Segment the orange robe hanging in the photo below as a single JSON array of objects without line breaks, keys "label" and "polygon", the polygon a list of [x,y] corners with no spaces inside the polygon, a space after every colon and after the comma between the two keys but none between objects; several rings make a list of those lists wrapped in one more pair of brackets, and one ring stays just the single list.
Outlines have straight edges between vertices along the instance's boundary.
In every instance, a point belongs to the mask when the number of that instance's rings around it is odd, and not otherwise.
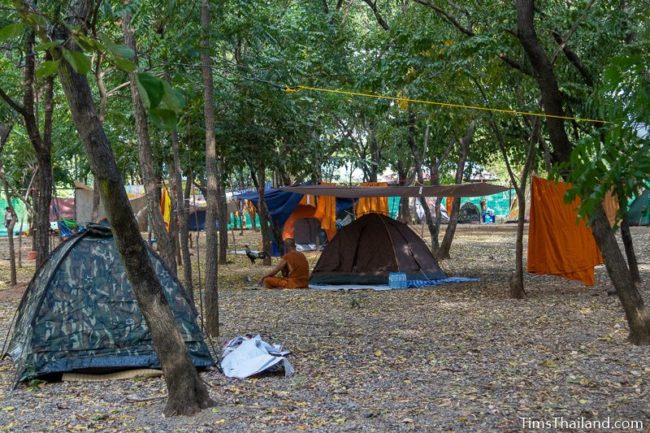
[{"label": "orange robe hanging", "polygon": [[578,200],[568,204],[564,202],[564,195],[571,185],[566,183],[549,181],[536,177],[532,177],[527,271],[533,273],[555,275],[570,279],[581,281],[586,285],[593,286],[595,281],[594,272],[594,266],[604,263],[591,231],[583,220],[577,221],[577,212]]},{"label": "orange robe hanging", "polygon": [[170,229],[171,215],[172,214],[171,207],[171,198],[167,189],[164,185],[161,191],[161,200],[160,204],[161,212],[167,231],[171,230]]},{"label": "orange robe hanging", "polygon": [[[328,240],[331,240],[336,233],[336,198],[332,196],[319,196],[318,197],[316,210],[314,216],[315,218],[319,219],[321,228],[326,234]],[[332,183],[322,183],[319,185],[330,186],[336,185]]]},{"label": "orange robe hanging", "polygon": [[[388,197],[360,197],[355,208],[355,214],[357,218],[368,213],[378,213],[389,217],[388,202]],[[388,182],[368,182],[360,184],[363,186],[381,186],[383,187],[388,186]]]}]

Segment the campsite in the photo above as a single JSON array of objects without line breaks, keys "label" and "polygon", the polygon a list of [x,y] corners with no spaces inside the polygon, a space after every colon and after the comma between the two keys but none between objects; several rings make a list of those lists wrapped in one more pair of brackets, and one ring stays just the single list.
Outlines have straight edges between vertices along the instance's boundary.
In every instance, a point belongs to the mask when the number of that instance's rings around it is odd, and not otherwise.
[{"label": "campsite", "polygon": [[[646,348],[627,345],[626,324],[616,298],[605,294],[610,284],[602,266],[596,270],[597,283],[592,289],[551,276],[528,275],[529,300],[513,302],[504,290],[502,282],[513,259],[514,226],[466,226],[461,227],[452,251],[456,258],[444,271],[479,277],[480,282],[386,292],[265,291],[248,289],[247,278],[262,274],[263,264],[252,265],[243,255],[229,257],[232,262],[219,270],[225,288],[222,294],[223,337],[216,342],[217,350],[226,339],[247,332],[259,332],[269,341],[285,343],[292,351],[291,360],[297,372],[294,377],[271,376],[245,380],[228,379],[215,371],[201,374],[220,404],[193,417],[160,418],[166,392],[161,378],[130,381],[44,383],[9,391],[14,372],[10,362],[0,363],[0,411],[5,431],[262,432],[308,431],[402,432],[481,431],[522,432],[520,416],[546,420],[553,417],[599,419],[605,414],[613,420],[648,420],[646,397],[650,364]],[[646,290],[650,276],[650,231],[641,227],[633,233],[638,243]],[[3,289],[0,304],[3,336],[21,294]]]},{"label": "campsite", "polygon": [[650,332],[650,37],[647,2],[605,0],[482,2],[462,0],[199,0],[5,0],[0,7],[0,432],[144,432],[399,432],[650,431],[648,392]]}]

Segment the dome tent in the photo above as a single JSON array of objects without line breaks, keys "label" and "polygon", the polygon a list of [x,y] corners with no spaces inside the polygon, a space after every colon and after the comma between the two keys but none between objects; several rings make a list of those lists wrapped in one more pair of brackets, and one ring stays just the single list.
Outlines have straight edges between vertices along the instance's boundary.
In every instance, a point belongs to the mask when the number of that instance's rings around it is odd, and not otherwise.
[{"label": "dome tent", "polygon": [[479,224],[481,220],[481,213],[478,207],[474,204],[470,202],[465,202],[460,208],[458,219],[458,223],[462,224],[466,224],[470,223],[475,224]]},{"label": "dome tent", "polygon": [[[160,368],[160,363],[154,351],[150,333],[127,278],[110,229],[92,225],[88,230],[77,235],[60,245],[37,271],[29,284],[18,308],[14,331],[7,352],[16,365],[17,382],[38,377],[55,377],[65,372],[103,373],[134,368]],[[149,256],[188,350],[191,360],[196,367],[207,367],[214,364],[196,321],[197,313],[180,283],[169,271],[157,255],[151,250]]]},{"label": "dome tent", "polygon": [[363,216],[339,231],[322,253],[312,273],[310,284],[387,284],[389,272],[405,272],[408,279],[428,280],[446,278],[423,240],[405,224],[380,214],[371,213]]}]

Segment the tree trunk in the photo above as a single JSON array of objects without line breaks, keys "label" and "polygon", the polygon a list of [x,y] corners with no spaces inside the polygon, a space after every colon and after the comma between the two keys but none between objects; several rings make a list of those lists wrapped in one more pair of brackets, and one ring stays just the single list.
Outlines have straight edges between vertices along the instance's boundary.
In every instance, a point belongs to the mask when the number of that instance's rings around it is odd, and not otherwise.
[{"label": "tree trunk", "polygon": [[622,304],[630,330],[629,339],[635,345],[650,345],[650,313],[633,281],[624,259],[602,206],[599,206],[590,219],[591,230],[602,253],[608,273]]},{"label": "tree trunk", "polygon": [[4,190],[7,203],[7,208],[6,212],[10,212],[11,218],[9,223],[6,227],[7,231],[9,251],[10,271],[10,286],[14,287],[17,283],[17,279],[16,258],[14,242],[14,229],[17,217],[16,213],[13,206],[12,199],[9,189],[8,181],[3,176]]},{"label": "tree trunk", "polygon": [[227,206],[225,181],[223,171],[223,164],[219,164],[218,168],[220,181],[219,182],[219,257],[219,264],[227,264],[228,233],[228,228],[229,218]]},{"label": "tree trunk", "polygon": [[[35,187],[33,197],[34,208],[33,233],[33,248],[37,252],[36,267],[40,268],[49,255],[49,214],[52,190],[51,138],[52,134],[52,114],[54,109],[53,94],[53,76],[46,78],[44,92],[45,97],[43,134],[40,133],[36,116],[37,111],[34,87],[36,54],[34,50],[35,35],[31,31],[26,39],[25,62],[23,81],[24,88],[23,101],[23,116],[30,141],[35,151],[38,167],[34,181]],[[46,60],[51,59],[50,54],[46,54]]]},{"label": "tree trunk", "polygon": [[101,202],[100,196],[99,185],[94,181],[93,188],[93,195],[92,206],[91,221],[97,223],[99,218],[99,210]]},{"label": "tree trunk", "polygon": [[206,301],[206,330],[210,336],[215,337],[219,335],[218,269],[218,239],[216,225],[218,219],[219,209],[218,184],[217,152],[216,147],[212,65],[210,53],[210,19],[209,0],[202,0],[201,15],[202,40],[201,45],[202,72],[204,88],[204,113],[206,133],[206,166],[207,188],[206,200],[207,204],[206,217]]},{"label": "tree trunk", "polygon": [[[400,197],[398,216],[399,221],[408,224],[412,222],[412,220],[409,203],[409,197]],[[404,164],[399,161],[397,163],[398,181],[400,186],[409,185],[410,183],[407,178],[408,174],[408,171]]]},{"label": "tree trunk", "polygon": [[52,185],[51,159],[49,153],[42,152],[37,155],[37,159],[39,167],[35,181],[35,189],[33,194],[34,202],[34,248],[37,252],[36,269],[40,268],[47,258],[49,254],[49,219]]},{"label": "tree trunk", "polygon": [[626,254],[628,266],[634,283],[639,285],[642,281],[639,271],[638,264],[635,252],[629,224],[627,216],[621,221],[621,236],[623,241],[624,247]]},{"label": "tree trunk", "polygon": [[[139,156],[145,193],[145,198],[149,217],[157,243],[158,251],[166,264],[175,274],[177,266],[172,240],[167,231],[160,209],[160,202],[157,198],[158,181],[154,169],[153,153],[151,144],[147,117],[144,106],[141,100],[137,83],[137,72],[130,72],[129,77],[132,102],[139,147]],[[122,20],[125,45],[134,51],[133,61],[137,66],[138,60],[136,43],[130,23],[132,18],[130,13],[126,13]]]},{"label": "tree trunk", "polygon": [[[626,315],[630,332],[629,339],[634,344],[650,344],[650,320],[642,299],[634,283],[604,211],[601,205],[590,218],[592,232],[603,256],[608,273],[618,295]],[[555,116],[563,115],[561,96],[553,68],[544,50],[538,41],[534,25],[534,0],[517,0],[517,23],[518,37],[534,70],[542,98],[542,103],[546,113]],[[555,117],[546,119],[551,141],[554,147],[553,155],[557,162],[566,162],[570,161],[572,146],[567,137],[563,119]]]},{"label": "tree trunk", "polygon": [[[452,213],[444,236],[436,255],[437,259],[441,260],[450,258],[450,251],[458,220],[460,208],[460,198],[455,198],[452,207]],[[456,184],[462,183],[463,175],[465,164],[469,151],[469,145],[472,139],[475,130],[476,122],[472,120],[464,137],[460,141],[460,153],[455,180]]]},{"label": "tree trunk", "polygon": [[[194,301],[191,261],[191,256],[189,246],[188,209],[184,196],[182,184],[180,154],[180,145],[176,129],[171,131],[172,155],[172,161],[173,173],[171,186],[173,201],[173,213],[176,217],[180,241],[180,250],[182,261],[184,286],[193,303]],[[189,176],[187,181],[190,182]]]},{"label": "tree trunk", "polygon": [[[184,342],[154,269],[149,259],[147,247],[140,233],[109,143],[95,109],[90,87],[85,75],[77,74],[58,50],[60,80],[74,121],[92,168],[93,173],[100,186],[100,193],[111,224],[120,256],[124,264],[127,276],[152,336],[153,344],[161,364],[168,391],[168,398],[164,411],[165,415],[189,415],[214,404],[191,361]],[[72,22],[66,23],[71,27],[75,27],[79,17],[88,17],[92,1],[75,3],[75,10],[69,11]],[[59,26],[52,38],[65,41],[65,49],[79,51],[69,33],[68,27]]]},{"label": "tree trunk", "polygon": [[523,240],[525,220],[525,183],[521,187],[516,189],[516,193],[519,205],[516,240],[516,247],[515,270],[509,282],[510,296],[515,299],[522,299],[526,297],[526,294],[524,285],[523,248]]},{"label": "tree trunk", "polygon": [[[420,185],[424,185],[424,179],[422,167],[422,159],[416,145],[416,117],[409,105],[409,121],[407,141],[415,162],[415,170],[419,186]],[[437,233],[433,218],[425,197],[421,196],[418,199],[425,215],[425,219],[431,239],[431,249],[433,253],[436,253]],[[426,151],[428,144],[429,126],[427,124],[424,137],[424,148]]]},{"label": "tree trunk", "polygon": [[[431,242],[431,250],[434,256],[437,256],[438,251],[440,247],[439,240],[440,228],[442,221],[442,216],[441,205],[442,197],[435,197],[434,213],[435,217],[434,231],[433,236]],[[437,164],[433,161],[430,161],[430,165],[431,185],[439,185],[439,164]]]},{"label": "tree trunk", "polygon": [[[10,216],[9,224],[6,225],[9,248],[10,274],[10,286],[15,286],[17,282],[16,260],[13,233],[17,217],[13,206],[12,199],[9,189],[9,184],[4,172],[3,168],[0,161],[0,173],[2,173],[2,179],[7,205],[5,212],[9,212]],[[13,124],[6,125],[0,124],[0,152],[3,150],[10,133],[13,128]],[[5,219],[7,221],[6,216]]]},{"label": "tree trunk", "polygon": [[272,223],[265,201],[265,170],[263,164],[257,169],[257,173],[252,172],[252,178],[258,192],[258,211],[260,222],[262,238],[263,250],[266,254],[263,263],[266,267],[272,265],[271,254],[271,238],[272,238],[270,226]]}]

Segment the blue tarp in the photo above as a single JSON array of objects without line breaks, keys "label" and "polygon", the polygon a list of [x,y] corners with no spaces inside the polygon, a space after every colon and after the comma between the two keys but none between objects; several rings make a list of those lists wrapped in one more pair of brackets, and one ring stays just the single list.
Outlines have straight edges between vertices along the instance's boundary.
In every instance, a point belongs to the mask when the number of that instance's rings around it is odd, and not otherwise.
[{"label": "blue tarp", "polygon": [[[265,202],[271,216],[272,221],[275,226],[281,229],[302,198],[303,195],[294,193],[281,191],[273,188],[266,188],[264,194],[265,198]],[[258,210],[259,196],[255,190],[254,192],[245,193],[238,195],[239,198],[249,200],[250,200]]]},{"label": "blue tarp", "polygon": [[[266,205],[269,211],[273,223],[280,231],[289,217],[298,205],[304,195],[279,190],[274,188],[265,188],[264,196]],[[236,194],[239,199],[250,200],[258,210],[259,196],[256,191],[251,191]],[[353,199],[342,199],[336,198],[336,210],[337,214],[342,211],[352,208],[354,203]],[[280,255],[280,250],[274,239],[272,247],[272,255],[276,256]]]}]

